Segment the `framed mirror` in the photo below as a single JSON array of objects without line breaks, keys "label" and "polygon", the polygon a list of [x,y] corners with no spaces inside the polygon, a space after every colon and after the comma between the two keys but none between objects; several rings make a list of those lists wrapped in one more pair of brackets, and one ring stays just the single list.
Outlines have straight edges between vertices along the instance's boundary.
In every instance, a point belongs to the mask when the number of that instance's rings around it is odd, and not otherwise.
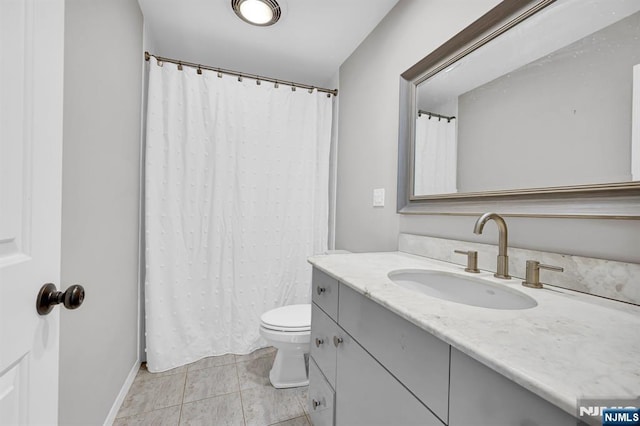
[{"label": "framed mirror", "polygon": [[401,75],[399,148],[398,209],[400,213],[476,211],[481,205],[497,201],[523,206],[519,211],[522,215],[544,213],[540,206],[556,206],[545,211],[552,216],[575,215],[640,218],[640,163],[640,2],[627,0],[571,0],[517,1],[506,0]]}]

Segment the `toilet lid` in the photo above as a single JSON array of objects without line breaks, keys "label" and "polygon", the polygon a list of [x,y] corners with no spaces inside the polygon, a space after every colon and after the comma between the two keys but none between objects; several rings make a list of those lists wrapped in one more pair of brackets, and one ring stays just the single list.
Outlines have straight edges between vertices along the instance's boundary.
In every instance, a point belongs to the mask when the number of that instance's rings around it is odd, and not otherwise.
[{"label": "toilet lid", "polygon": [[261,323],[266,328],[285,331],[305,331],[310,329],[311,317],[311,304],[299,304],[297,305],[290,305],[278,308],[265,312],[261,317]]}]

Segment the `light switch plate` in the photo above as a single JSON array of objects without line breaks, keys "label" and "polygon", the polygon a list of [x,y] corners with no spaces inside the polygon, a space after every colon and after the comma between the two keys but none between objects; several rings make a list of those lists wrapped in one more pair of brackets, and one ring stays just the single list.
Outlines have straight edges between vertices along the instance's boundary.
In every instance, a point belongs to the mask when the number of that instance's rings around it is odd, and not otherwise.
[{"label": "light switch plate", "polygon": [[383,188],[378,188],[373,190],[373,206],[376,207],[382,207],[384,206],[385,196],[385,189]]}]

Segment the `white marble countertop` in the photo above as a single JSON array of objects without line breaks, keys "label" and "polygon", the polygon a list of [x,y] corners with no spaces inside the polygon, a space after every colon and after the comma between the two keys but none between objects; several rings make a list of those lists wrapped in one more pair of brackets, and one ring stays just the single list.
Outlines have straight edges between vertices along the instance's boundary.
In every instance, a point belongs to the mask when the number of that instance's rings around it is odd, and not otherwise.
[{"label": "white marble countertop", "polygon": [[521,310],[499,310],[465,305],[437,298],[402,288],[392,282],[387,275],[390,271],[402,269],[430,269],[467,274],[462,266],[399,252],[383,253],[360,253],[311,256],[309,262],[324,272],[425,330],[572,415],[577,416],[577,398],[634,398],[640,396],[640,307],[558,288],[531,289],[521,286],[521,279],[499,280],[489,272],[468,275],[504,285],[533,297],[538,303],[537,307]]}]

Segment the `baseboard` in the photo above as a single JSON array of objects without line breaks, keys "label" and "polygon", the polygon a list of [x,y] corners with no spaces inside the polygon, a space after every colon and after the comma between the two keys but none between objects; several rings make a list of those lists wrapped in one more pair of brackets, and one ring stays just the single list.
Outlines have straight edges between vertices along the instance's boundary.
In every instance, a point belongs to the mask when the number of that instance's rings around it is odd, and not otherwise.
[{"label": "baseboard", "polygon": [[118,412],[128,392],[136,377],[140,366],[140,362],[136,361],[132,368],[123,385],[104,423],[104,426],[111,426],[114,422],[116,418]]}]

